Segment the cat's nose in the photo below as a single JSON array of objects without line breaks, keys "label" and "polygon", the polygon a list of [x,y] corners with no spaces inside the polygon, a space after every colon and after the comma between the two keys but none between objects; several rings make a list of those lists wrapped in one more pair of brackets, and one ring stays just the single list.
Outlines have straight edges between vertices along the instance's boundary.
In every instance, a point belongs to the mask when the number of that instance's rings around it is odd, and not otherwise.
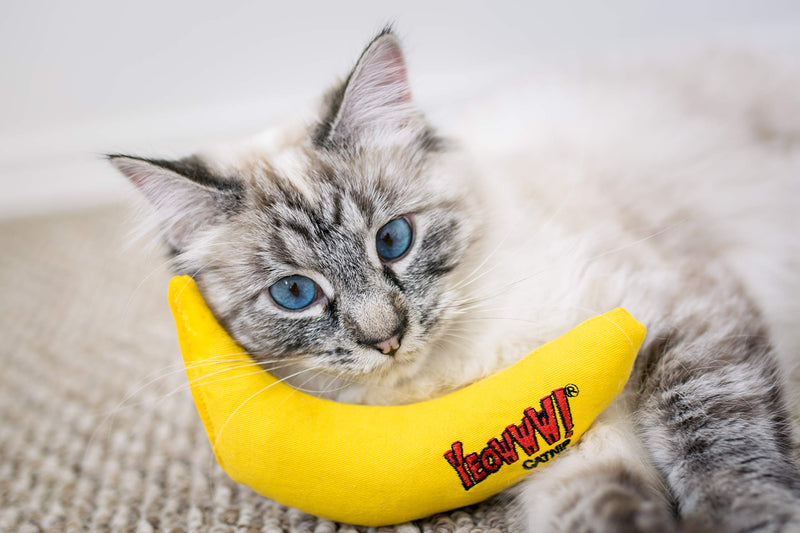
[{"label": "cat's nose", "polygon": [[408,323],[406,314],[397,296],[389,293],[382,293],[372,294],[368,293],[364,297],[350,301],[348,312],[343,314],[343,324],[352,334],[356,342],[362,346],[372,348],[388,356],[393,356],[399,350]]},{"label": "cat's nose", "polygon": [[394,356],[400,346],[402,331],[399,331],[389,338],[379,342],[371,344],[374,348],[380,351],[385,355]]}]

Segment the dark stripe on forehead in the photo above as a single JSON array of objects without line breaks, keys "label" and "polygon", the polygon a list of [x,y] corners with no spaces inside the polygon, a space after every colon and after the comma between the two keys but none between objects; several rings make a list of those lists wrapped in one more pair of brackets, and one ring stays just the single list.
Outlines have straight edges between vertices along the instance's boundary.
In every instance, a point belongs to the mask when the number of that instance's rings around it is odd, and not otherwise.
[{"label": "dark stripe on forehead", "polygon": [[292,231],[304,239],[309,242],[315,242],[318,238],[315,234],[315,229],[312,225],[307,226],[292,220],[293,221],[285,221],[284,227]]},{"label": "dark stripe on forehead", "polygon": [[360,211],[361,211],[365,218],[368,226],[372,226],[375,212],[375,207],[372,202],[372,199],[366,194],[361,191],[354,191],[348,196]]},{"label": "dark stripe on forehead", "polygon": [[338,227],[342,225],[342,194],[338,192],[333,195],[332,217],[332,221],[334,225]]},{"label": "dark stripe on forehead", "polygon": [[273,232],[269,238],[270,252],[271,258],[276,260],[285,265],[292,268],[300,268],[300,265],[296,262],[294,257],[290,254],[286,243],[282,236],[277,232]]},{"label": "dark stripe on forehead", "polygon": [[317,206],[321,217],[324,218],[326,224],[335,227],[340,227],[343,222],[343,193],[340,186],[332,181],[328,180],[319,187],[319,205]]},{"label": "dark stripe on forehead", "polygon": [[351,235],[340,225],[335,224],[331,217],[330,209],[325,210],[321,205],[318,210],[305,212],[294,210],[286,212],[276,212],[275,216],[279,217],[284,239],[288,239],[287,230],[292,232],[308,249],[319,257],[327,257],[331,259],[339,254],[347,253],[348,260],[363,256],[365,252],[362,245],[360,235]]},{"label": "dark stripe on forehead", "polygon": [[306,197],[294,188],[287,182],[280,180],[275,185],[275,189],[272,194],[265,198],[262,207],[268,212],[273,228],[288,228],[311,242],[318,238],[329,225],[318,212],[322,206],[310,203]]},{"label": "dark stripe on forehead", "polygon": [[303,194],[295,188],[285,178],[274,180],[275,192],[272,196],[270,204],[273,205],[282,204],[298,211],[307,212],[313,209],[311,205]]}]

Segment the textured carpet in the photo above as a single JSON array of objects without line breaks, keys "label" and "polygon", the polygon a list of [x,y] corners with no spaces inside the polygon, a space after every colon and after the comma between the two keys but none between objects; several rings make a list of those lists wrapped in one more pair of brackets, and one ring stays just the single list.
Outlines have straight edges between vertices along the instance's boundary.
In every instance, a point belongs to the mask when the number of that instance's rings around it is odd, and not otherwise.
[{"label": "textured carpet", "polygon": [[[0,339],[0,531],[105,531],[324,532],[364,530],[326,521],[284,507],[230,481],[215,462],[188,391],[166,298],[168,276],[160,251],[126,244],[128,213],[115,207],[95,211],[0,223]],[[496,501],[380,531],[462,531],[507,531],[503,504]]]}]

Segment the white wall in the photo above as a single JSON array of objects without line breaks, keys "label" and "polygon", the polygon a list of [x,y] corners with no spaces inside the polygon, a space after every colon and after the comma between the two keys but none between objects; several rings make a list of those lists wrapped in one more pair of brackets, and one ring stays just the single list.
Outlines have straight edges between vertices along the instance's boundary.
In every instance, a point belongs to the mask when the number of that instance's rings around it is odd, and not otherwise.
[{"label": "white wall", "polygon": [[345,74],[370,36],[387,21],[393,21],[406,44],[416,93],[434,100],[473,80],[489,83],[494,68],[521,68],[537,62],[565,61],[650,47],[667,48],[693,42],[788,39],[800,37],[800,3],[795,0],[744,1],[732,0],[665,2],[639,0],[565,3],[545,2],[407,0],[386,5],[374,1],[292,2],[220,0],[111,2],[102,0],[46,1],[4,0],[0,30],[0,217],[74,208],[122,198],[131,191],[98,154],[118,151],[154,155],[178,155],[204,144],[257,131],[267,120],[317,95],[336,76]]}]

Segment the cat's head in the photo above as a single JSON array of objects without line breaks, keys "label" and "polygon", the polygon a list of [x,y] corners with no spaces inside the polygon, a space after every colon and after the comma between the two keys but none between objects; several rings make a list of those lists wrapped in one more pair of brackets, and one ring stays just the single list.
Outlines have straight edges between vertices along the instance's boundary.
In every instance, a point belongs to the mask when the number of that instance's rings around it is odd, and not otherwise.
[{"label": "cat's head", "polygon": [[463,296],[456,286],[470,262],[468,251],[476,240],[481,224],[469,173],[453,146],[435,134],[411,99],[404,58],[397,37],[385,30],[369,44],[346,80],[327,94],[315,119],[275,130],[233,150],[170,161],[115,155],[109,158],[152,203],[164,237],[174,252],[177,272],[194,276],[215,315],[238,342],[257,358],[293,361],[370,382],[412,373],[430,353],[454,312],[456,301]]}]

